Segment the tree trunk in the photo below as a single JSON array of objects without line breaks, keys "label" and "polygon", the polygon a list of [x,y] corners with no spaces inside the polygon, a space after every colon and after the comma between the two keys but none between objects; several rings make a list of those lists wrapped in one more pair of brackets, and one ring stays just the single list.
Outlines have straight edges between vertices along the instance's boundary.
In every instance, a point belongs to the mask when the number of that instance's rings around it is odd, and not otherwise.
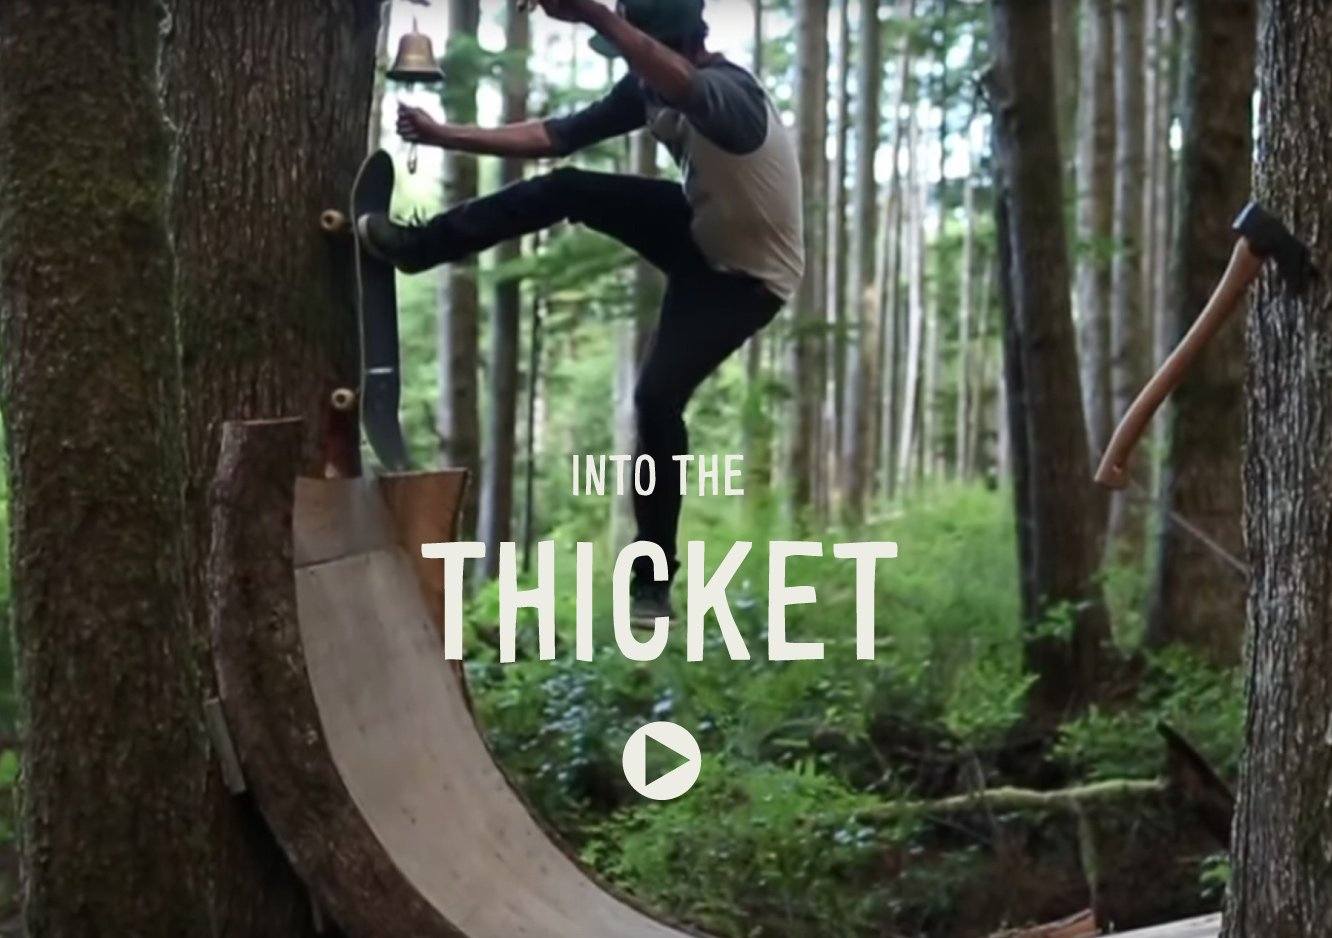
[{"label": "tree trunk", "polygon": [[[1250,187],[1251,105],[1254,90],[1255,4],[1250,0],[1189,0],[1186,16],[1182,105],[1183,148],[1181,152],[1177,215],[1189,223],[1180,227],[1174,252],[1174,296],[1164,312],[1172,316],[1175,340],[1182,338],[1225,270],[1233,241],[1229,225],[1247,199]],[[1172,397],[1168,417],[1168,445],[1162,495],[1164,509],[1187,520],[1232,554],[1242,552],[1240,480],[1244,345],[1242,329],[1235,323],[1216,336]],[[1166,520],[1161,527],[1156,580],[1146,636],[1149,644],[1185,643],[1218,663],[1238,663],[1242,636],[1244,585],[1205,544]]]},{"label": "tree trunk", "polygon": [[[207,647],[207,611],[202,574],[211,534],[206,510],[208,487],[215,471],[220,428],[226,420],[291,416],[305,418],[303,458],[306,473],[323,474],[332,389],[356,385],[359,369],[349,242],[332,243],[319,232],[317,220],[322,209],[346,207],[357,168],[364,159],[378,25],[378,4],[370,0],[333,5],[291,0],[230,4],[174,0],[166,52],[166,98],[178,140],[170,211],[175,258],[174,303],[180,330],[189,523],[186,565],[191,618],[199,648]],[[197,807],[212,846],[211,936],[309,935],[313,928],[306,892],[246,802],[229,797],[214,766],[204,776],[209,790]],[[282,128],[280,133],[254,133],[253,127]]]},{"label": "tree trunk", "polygon": [[[22,850],[25,935],[202,935],[195,912],[207,905],[208,870],[199,800],[209,763],[197,716],[201,689],[179,566],[185,520],[175,328],[171,306],[171,258],[164,213],[169,167],[169,140],[157,84],[160,7],[155,3],[12,0],[0,8],[0,273],[3,398],[11,498],[12,617],[23,711],[22,795],[18,829]],[[51,49],[79,64],[51,81]]]},{"label": "tree trunk", "polygon": [[[616,400],[615,452],[634,454],[636,442],[636,425],[633,395],[640,361],[657,318],[664,286],[662,275],[651,263],[640,258],[635,262],[633,280],[633,317],[617,323]],[[746,451],[746,475],[767,476],[767,449],[771,434],[761,398],[755,393],[747,402],[746,427],[750,433]],[[649,132],[641,131],[633,137],[633,171],[635,175],[654,178],[657,174],[657,141]],[[631,498],[616,498],[611,537],[616,552],[632,540],[635,532]]]},{"label": "tree trunk", "polygon": [[972,466],[969,429],[970,411],[969,375],[975,372],[972,357],[972,326],[974,295],[973,271],[974,267],[975,237],[974,173],[970,168],[964,184],[963,201],[964,222],[963,245],[960,261],[958,323],[959,334],[956,367],[956,384],[957,392],[955,412],[956,474],[961,479],[969,479]]},{"label": "tree trunk", "polygon": [[1079,326],[1080,368],[1085,417],[1092,452],[1099,455],[1107,445],[1112,428],[1112,411],[1109,390],[1109,323],[1110,249],[1114,180],[1114,77],[1112,0],[1082,0],[1081,53],[1076,164],[1077,192],[1077,306]]},{"label": "tree trunk", "polygon": [[[1147,331],[1142,308],[1142,222],[1144,159],[1143,30],[1143,0],[1115,0],[1115,93],[1116,103],[1114,211],[1110,325],[1111,339],[1111,388],[1113,413],[1117,419],[1125,413],[1143,385],[1146,360],[1144,341]],[[1106,545],[1130,558],[1139,554],[1144,533],[1141,494],[1149,485],[1149,461],[1137,460],[1133,476],[1140,489],[1112,495]]]},{"label": "tree trunk", "polygon": [[1252,568],[1246,646],[1247,701],[1246,742],[1232,845],[1232,870],[1223,938],[1321,938],[1332,933],[1332,817],[1328,805],[1332,750],[1328,743],[1328,702],[1332,697],[1332,558],[1327,549],[1332,510],[1327,479],[1332,476],[1332,425],[1327,416],[1332,384],[1325,351],[1332,343],[1332,277],[1328,276],[1328,234],[1332,229],[1332,160],[1332,79],[1332,6],[1308,0],[1264,3],[1258,34],[1258,91],[1262,103],[1256,181],[1257,198],[1309,245],[1323,275],[1298,297],[1287,290],[1274,265],[1268,265],[1256,292],[1246,334],[1248,373],[1244,480],[1247,540]]},{"label": "tree trunk", "polygon": [[[770,396],[765,378],[764,361],[764,335],[761,330],[748,340],[745,354],[746,380],[746,411],[743,429],[744,437],[743,451],[746,456],[746,473],[755,491],[766,491],[771,488],[773,472],[773,424],[770,408]],[[753,47],[752,72],[762,84],[764,76],[764,48],[765,40],[763,0],[753,0]],[[655,157],[656,149],[653,143],[650,170],[655,174],[656,170]],[[634,364],[636,370],[637,355]]]},{"label": "tree trunk", "polygon": [[[870,489],[877,446],[872,438],[879,394],[878,351],[880,340],[878,332],[879,309],[875,273],[878,222],[877,191],[874,166],[880,143],[880,102],[883,70],[880,26],[877,3],[861,2],[858,7],[857,91],[855,171],[850,248],[849,302],[856,333],[845,387],[843,457],[844,518],[849,521],[863,518],[866,499]],[[900,3],[900,17],[910,18],[910,0]],[[905,57],[899,56],[899,68]]]},{"label": "tree trunk", "polygon": [[916,433],[924,308],[924,232],[923,181],[919,166],[920,154],[918,122],[914,107],[908,119],[908,147],[909,159],[906,200],[909,213],[907,223],[907,320],[902,400],[897,457],[898,489],[904,488],[911,483],[914,445]]},{"label": "tree trunk", "polygon": [[[479,514],[479,536],[486,545],[485,574],[492,578],[498,574],[499,543],[512,540],[513,495],[514,479],[522,301],[521,280],[513,277],[496,284],[491,318],[488,379],[489,401]],[[518,0],[506,0],[506,55],[504,81],[503,123],[526,121],[529,84],[527,59],[530,45],[530,16],[519,8]],[[505,185],[521,180],[525,166],[522,160],[508,159],[501,163],[501,182]],[[514,240],[498,246],[495,259],[501,264],[513,263],[522,256],[521,240]]]},{"label": "tree trunk", "polygon": [[1158,251],[1158,258],[1154,268],[1154,282],[1150,285],[1151,307],[1155,312],[1153,338],[1153,362],[1162,362],[1174,344],[1175,318],[1166,310],[1172,287],[1172,264],[1169,254],[1173,248],[1174,190],[1176,169],[1170,139],[1176,99],[1176,88],[1179,81],[1176,0],[1157,0],[1161,4],[1158,43],[1160,59],[1157,65],[1156,145],[1155,168],[1152,180],[1155,191],[1153,202],[1155,207],[1153,239]]},{"label": "tree trunk", "polygon": [[824,227],[816,221],[823,217],[826,175],[827,21],[829,0],[798,0],[796,11],[796,99],[798,114],[798,144],[800,168],[803,180],[805,274],[794,302],[791,380],[793,389],[794,410],[788,454],[788,483],[794,510],[801,513],[814,506],[818,492],[819,464],[824,454],[820,431],[824,393],[824,260]]},{"label": "tree trunk", "polygon": [[[847,311],[847,284],[850,271],[847,182],[852,124],[850,79],[852,72],[851,14],[852,0],[841,0],[838,4],[839,30],[837,49],[838,67],[836,82],[837,118],[829,198],[829,225],[827,247],[829,275],[828,313],[830,329],[829,355],[831,416],[828,422],[829,450],[833,465],[831,476],[844,489],[846,469],[841,465],[846,427],[846,382],[849,351]],[[844,490],[838,496],[845,498]]]},{"label": "tree trunk", "polygon": [[[1049,185],[1049,167],[1059,165],[1050,50],[1050,0],[991,0],[994,65],[989,89],[995,117],[995,155],[1005,190],[997,196],[1006,200],[1010,261],[1005,272],[1021,360],[1029,477],[1025,495],[1030,500],[1032,576],[1040,614],[1028,618],[1033,629],[1026,647],[1028,664],[1037,677],[1031,699],[1033,715],[1039,720],[1054,718],[1094,694],[1103,646],[1109,639],[1109,625],[1096,575],[1094,503],[1085,426],[1081,412],[1075,340],[1069,305],[1068,261],[1060,187]],[[1051,635],[1044,621],[1053,614],[1069,621],[1068,637]]]},{"label": "tree trunk", "polygon": [[[439,401],[437,425],[442,465],[468,469],[472,478],[480,478],[479,357],[479,298],[475,257],[440,267],[440,317],[438,337]],[[476,122],[477,67],[475,46],[479,16],[479,0],[449,0],[449,59],[456,63],[443,96],[449,121],[469,125]],[[474,155],[450,151],[445,153],[445,206],[455,205],[478,195],[478,163]],[[469,540],[478,527],[479,486],[469,485],[460,511],[460,536]]]}]

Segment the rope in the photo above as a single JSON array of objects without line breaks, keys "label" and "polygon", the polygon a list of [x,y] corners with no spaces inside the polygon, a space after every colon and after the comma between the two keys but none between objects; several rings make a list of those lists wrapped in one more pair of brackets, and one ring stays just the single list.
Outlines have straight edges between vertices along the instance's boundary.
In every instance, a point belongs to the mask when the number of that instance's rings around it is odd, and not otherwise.
[{"label": "rope", "polygon": [[[1246,580],[1250,574],[1250,567],[1203,531],[1173,509],[1164,508],[1163,513],[1170,522],[1197,541],[1217,558]],[[1139,502],[1150,507],[1162,507],[1136,482],[1131,482],[1130,486]]]}]

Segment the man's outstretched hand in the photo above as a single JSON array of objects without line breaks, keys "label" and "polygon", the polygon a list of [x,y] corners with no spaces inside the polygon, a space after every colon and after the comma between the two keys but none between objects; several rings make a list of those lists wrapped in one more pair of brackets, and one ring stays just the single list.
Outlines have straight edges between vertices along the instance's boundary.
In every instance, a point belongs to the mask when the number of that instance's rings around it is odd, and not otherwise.
[{"label": "man's outstretched hand", "polygon": [[422,109],[399,104],[397,119],[397,132],[403,140],[413,143],[432,145],[441,145],[443,136],[443,127]]}]

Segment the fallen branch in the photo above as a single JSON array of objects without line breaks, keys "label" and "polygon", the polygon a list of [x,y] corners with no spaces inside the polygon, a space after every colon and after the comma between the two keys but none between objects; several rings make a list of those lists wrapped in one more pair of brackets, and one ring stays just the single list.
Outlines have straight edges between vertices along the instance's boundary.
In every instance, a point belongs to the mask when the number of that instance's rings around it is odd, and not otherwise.
[{"label": "fallen branch", "polygon": [[1130,801],[1165,794],[1168,782],[1160,779],[1146,780],[1108,780],[1056,790],[1046,791],[1008,787],[993,788],[934,800],[890,802],[858,812],[856,818],[861,821],[890,820],[918,815],[963,813],[980,809],[1003,811],[1077,811],[1093,805]]}]

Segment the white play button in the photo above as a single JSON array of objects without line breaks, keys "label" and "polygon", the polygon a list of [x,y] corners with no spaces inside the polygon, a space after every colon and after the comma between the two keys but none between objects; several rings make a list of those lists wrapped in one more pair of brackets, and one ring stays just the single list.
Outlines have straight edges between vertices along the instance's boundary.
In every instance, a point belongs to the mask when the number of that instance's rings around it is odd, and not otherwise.
[{"label": "white play button", "polygon": [[[691,734],[681,726],[668,722],[654,722],[644,726],[632,734],[624,747],[622,763],[626,778],[635,791],[644,797],[659,801],[669,801],[684,795],[696,783],[701,767],[701,755],[698,744]],[[647,778],[649,754],[647,746],[649,739],[686,761],[649,782]]]}]

